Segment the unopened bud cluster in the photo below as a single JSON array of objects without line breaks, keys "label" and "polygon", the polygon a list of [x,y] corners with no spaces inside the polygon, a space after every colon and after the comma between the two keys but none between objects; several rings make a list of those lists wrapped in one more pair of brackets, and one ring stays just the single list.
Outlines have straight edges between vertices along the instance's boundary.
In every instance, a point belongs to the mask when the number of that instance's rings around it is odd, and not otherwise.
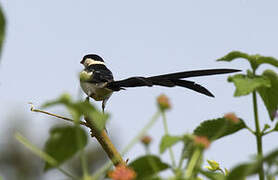
[{"label": "unopened bud cluster", "polygon": [[170,109],[171,107],[170,102],[167,96],[163,94],[159,96],[158,95],[157,102],[158,106],[160,109],[160,110],[164,111]]}]

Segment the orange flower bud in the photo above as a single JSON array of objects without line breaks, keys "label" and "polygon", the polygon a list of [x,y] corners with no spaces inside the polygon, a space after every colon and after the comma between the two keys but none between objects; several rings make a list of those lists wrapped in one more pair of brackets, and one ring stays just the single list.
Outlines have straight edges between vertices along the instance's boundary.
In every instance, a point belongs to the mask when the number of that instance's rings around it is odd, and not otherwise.
[{"label": "orange flower bud", "polygon": [[135,171],[128,167],[124,165],[121,164],[117,166],[114,170],[109,172],[108,175],[111,179],[116,180],[131,180],[135,179],[136,175]]},{"label": "orange flower bud", "polygon": [[171,107],[169,100],[167,96],[163,94],[162,93],[159,97],[158,95],[157,102],[157,103],[159,107],[162,111],[170,109]]},{"label": "orange flower bud", "polygon": [[225,118],[229,120],[233,123],[239,123],[240,120],[239,119],[235,114],[236,113],[228,113],[224,115],[224,119]]},{"label": "orange flower bud", "polygon": [[210,143],[210,142],[206,136],[195,136],[194,139],[194,143],[198,146],[200,146],[206,149],[209,147]]},{"label": "orange flower bud", "polygon": [[144,136],[141,140],[142,143],[147,146],[148,145],[151,143],[152,139],[150,136]]}]

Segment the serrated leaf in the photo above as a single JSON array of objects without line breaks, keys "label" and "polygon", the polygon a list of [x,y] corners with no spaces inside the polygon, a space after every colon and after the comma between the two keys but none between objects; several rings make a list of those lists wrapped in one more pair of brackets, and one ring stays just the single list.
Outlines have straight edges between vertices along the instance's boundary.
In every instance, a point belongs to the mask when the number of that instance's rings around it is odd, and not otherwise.
[{"label": "serrated leaf", "polygon": [[1,6],[0,7],[0,54],[1,56],[2,48],[5,36],[5,28],[6,30],[5,26],[6,24],[5,19]]},{"label": "serrated leaf", "polygon": [[140,157],[129,164],[129,168],[130,166],[136,173],[137,174],[136,179],[143,179],[154,175],[160,172],[169,168],[170,166],[167,164],[162,162],[159,157],[152,155],[148,155]]},{"label": "serrated leaf", "polygon": [[269,79],[264,76],[249,77],[249,76],[241,74],[237,74],[233,76],[230,76],[228,79],[229,82],[233,82],[236,87],[236,92],[235,90],[234,96],[242,96],[247,95],[250,93],[251,93],[259,88],[264,87],[268,87],[268,89],[271,85],[271,83]]},{"label": "serrated leaf", "polygon": [[219,61],[225,61],[229,62],[239,58],[242,58],[248,60],[253,70],[255,70],[260,66],[258,65],[264,64],[268,64],[272,65],[276,67],[278,67],[278,60],[273,57],[263,56],[262,56],[258,54],[253,55],[249,55],[249,54],[238,51],[233,51],[222,57],[216,60]]},{"label": "serrated leaf", "polygon": [[276,112],[278,109],[278,76],[274,71],[270,70],[266,70],[263,74],[264,77],[270,80],[270,87],[263,86],[257,89],[268,111],[269,116],[272,121],[274,120],[276,113]]},{"label": "serrated leaf", "polygon": [[224,118],[217,118],[219,119],[208,120],[201,123],[194,131],[194,135],[201,136],[206,136],[210,141],[215,140],[228,135],[235,133],[240,130],[246,127],[246,126],[242,119],[241,120],[240,118],[238,123],[235,123],[228,119]]},{"label": "serrated leaf", "polygon": [[93,125],[99,130],[100,130],[104,129],[105,125],[106,122],[109,116],[107,113],[103,113],[96,109],[90,102],[86,101],[78,101],[74,102],[68,94],[62,94],[58,99],[51,101],[47,102],[41,106],[44,108],[49,107],[56,105],[62,105],[66,106],[69,111],[76,122],[79,122],[81,117],[82,116],[89,117],[90,120]]},{"label": "serrated leaf", "polygon": [[164,153],[166,149],[167,149],[174,145],[178,142],[183,140],[183,137],[179,136],[164,135],[161,140],[160,145],[160,153]]},{"label": "serrated leaf", "polygon": [[[44,151],[56,160],[59,166],[61,164],[72,157],[80,150],[86,146],[87,142],[87,135],[85,131],[82,128],[73,126],[65,126],[61,127],[58,127],[52,128],[50,132],[50,136],[47,141],[44,148]],[[49,170],[50,169],[54,167],[48,163],[45,163],[45,170]]]}]

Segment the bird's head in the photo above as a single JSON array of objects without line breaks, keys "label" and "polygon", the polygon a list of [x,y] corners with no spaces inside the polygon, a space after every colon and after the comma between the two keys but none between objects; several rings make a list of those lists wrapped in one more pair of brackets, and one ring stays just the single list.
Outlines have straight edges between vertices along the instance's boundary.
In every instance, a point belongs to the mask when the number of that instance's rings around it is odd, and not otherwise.
[{"label": "bird's head", "polygon": [[91,66],[89,65],[100,64],[105,65],[104,62],[104,60],[99,56],[95,54],[88,54],[86,55],[85,55],[80,63],[84,65],[86,67]]}]

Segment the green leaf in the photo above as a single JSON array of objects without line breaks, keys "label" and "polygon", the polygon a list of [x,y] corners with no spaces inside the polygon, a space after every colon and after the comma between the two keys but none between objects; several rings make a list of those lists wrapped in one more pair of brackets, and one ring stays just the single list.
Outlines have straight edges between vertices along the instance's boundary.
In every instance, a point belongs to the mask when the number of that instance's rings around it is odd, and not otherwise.
[{"label": "green leaf", "polygon": [[136,179],[143,179],[154,175],[160,172],[169,168],[170,166],[167,164],[162,162],[159,157],[152,155],[148,155],[140,157],[129,164],[129,168],[130,166],[135,171],[137,175]]},{"label": "green leaf", "polygon": [[106,122],[109,116],[107,113],[103,113],[96,109],[90,102],[86,101],[78,101],[74,102],[68,94],[63,94],[56,100],[50,101],[42,105],[43,108],[50,107],[56,105],[62,105],[66,106],[69,111],[76,122],[79,122],[82,115],[86,116],[84,117],[89,117],[90,121],[93,125],[95,127],[99,130],[100,130],[104,129],[105,125]]},{"label": "green leaf", "polygon": [[227,178],[225,179],[230,180],[245,180],[246,177],[250,175],[258,172],[258,169],[259,167],[257,163],[244,163],[246,164],[241,164],[232,169],[230,173],[229,173]]},{"label": "green leaf", "polygon": [[246,59],[248,60],[252,58],[246,53],[245,53],[238,51],[233,51],[224,56],[216,60],[219,61],[225,61],[230,62],[236,59],[241,58]]},{"label": "green leaf", "polygon": [[205,171],[201,170],[200,173],[206,177],[211,180],[225,180],[225,176],[222,174],[217,172],[213,172]]},{"label": "green leaf", "polygon": [[259,88],[264,87],[268,87],[268,89],[271,85],[271,83],[269,79],[264,76],[249,77],[249,76],[241,74],[237,74],[233,76],[230,76],[228,79],[229,82],[233,82],[236,87],[236,92],[235,90],[234,96],[240,96],[247,95],[250,93],[251,93]]},{"label": "green leaf", "polygon": [[184,139],[182,138],[184,137],[178,136],[176,136],[164,135],[160,143],[160,153],[164,153],[166,149],[167,149],[174,145],[178,142]]},{"label": "green leaf", "polygon": [[263,86],[258,89],[258,91],[267,109],[271,120],[273,121],[275,117],[276,113],[276,112],[278,109],[278,74],[271,70],[265,70],[262,76],[270,80],[270,87]]},{"label": "green leaf", "polygon": [[[74,126],[64,126],[62,127],[58,127],[52,128],[50,132],[50,136],[47,141],[43,150],[57,161],[58,165],[61,164],[75,155],[77,152],[85,147],[87,143],[87,135],[85,131],[82,128]],[[48,170],[54,167],[50,164],[46,162],[44,170]]]},{"label": "green leaf", "polygon": [[257,63],[258,65],[265,64],[274,65],[272,66],[278,67],[278,60],[276,58],[263,56],[259,56],[257,59]]},{"label": "green leaf", "polygon": [[275,150],[267,154],[262,160],[262,162],[264,162],[270,165],[271,164],[274,162],[275,162],[275,161],[278,157],[278,149]]},{"label": "green leaf", "polygon": [[276,122],[274,129],[276,131],[278,131],[278,122]]},{"label": "green leaf", "polygon": [[5,35],[5,26],[6,24],[5,19],[1,6],[0,7],[0,54],[1,56],[2,48],[3,44]]},{"label": "green leaf", "polygon": [[222,57],[216,60],[219,61],[225,61],[230,62],[236,59],[241,58],[248,60],[253,70],[255,70],[260,66],[258,65],[264,64],[268,64],[272,65],[276,67],[278,67],[278,60],[272,57],[262,56],[258,54],[253,55],[249,55],[249,54],[238,51],[233,51]]},{"label": "green leaf", "polygon": [[235,180],[233,179],[244,180],[245,178],[246,177],[252,175],[259,172],[259,167],[264,163],[266,163],[270,165],[277,159],[278,155],[278,150],[276,149],[267,155],[263,158],[251,163],[246,163],[239,165],[232,169],[230,173],[228,175],[227,180]]},{"label": "green leaf", "polygon": [[53,166],[57,166],[58,163],[57,162],[54,158],[49,155],[35,146],[29,142],[29,140],[22,136],[20,133],[16,132],[15,134],[15,138],[28,149],[33,153],[39,157]]},{"label": "green leaf", "polygon": [[208,120],[201,123],[194,131],[194,135],[201,136],[206,136],[210,141],[215,140],[228,135],[235,133],[240,130],[246,127],[246,126],[242,119],[241,120],[240,118],[238,123],[235,123],[228,119],[224,118],[217,118],[219,119]]}]

